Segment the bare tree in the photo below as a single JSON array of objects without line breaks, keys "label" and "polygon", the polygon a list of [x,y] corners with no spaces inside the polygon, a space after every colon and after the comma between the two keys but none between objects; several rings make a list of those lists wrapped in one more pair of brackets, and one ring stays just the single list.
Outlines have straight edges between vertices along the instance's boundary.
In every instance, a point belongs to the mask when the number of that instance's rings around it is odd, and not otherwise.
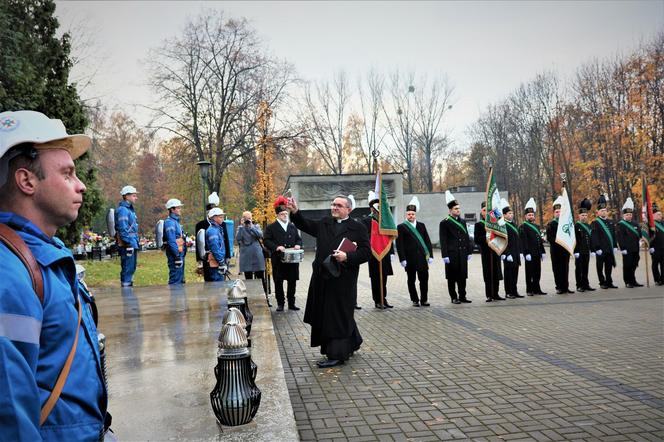
[{"label": "bare tree", "polygon": [[224,174],[229,166],[255,149],[256,121],[259,103],[264,100],[273,108],[277,108],[285,96],[287,87],[293,80],[293,69],[289,64],[273,59],[267,55],[256,33],[244,19],[227,19],[220,11],[206,11],[188,23],[181,35],[163,43],[161,47],[152,51],[148,63],[150,70],[150,82],[156,94],[157,105],[150,107],[155,113],[155,120],[151,127],[165,130],[186,141],[195,159],[212,161],[212,168],[207,184],[210,189],[218,191]]},{"label": "bare tree", "polygon": [[383,108],[384,80],[383,76],[372,69],[366,76],[366,89],[361,78],[358,82],[358,86],[363,124],[363,137],[359,138],[362,159],[366,165],[366,171],[369,173],[374,173],[373,152],[379,150],[382,144],[385,134],[380,123],[380,115]]}]

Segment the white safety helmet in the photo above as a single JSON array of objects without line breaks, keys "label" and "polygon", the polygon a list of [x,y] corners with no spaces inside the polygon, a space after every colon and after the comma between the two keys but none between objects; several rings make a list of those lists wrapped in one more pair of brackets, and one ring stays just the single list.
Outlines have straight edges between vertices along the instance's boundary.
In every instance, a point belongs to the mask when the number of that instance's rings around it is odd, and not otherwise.
[{"label": "white safety helmet", "polygon": [[211,209],[208,212],[208,218],[212,219],[211,218],[218,215],[225,215],[224,211],[220,208],[216,207]]},{"label": "white safety helmet", "polygon": [[129,194],[136,194],[138,193],[135,187],[130,185],[127,185],[123,187],[120,192],[121,196],[123,196]]},{"label": "white safety helmet", "polygon": [[169,209],[183,206],[182,202],[178,199],[172,198],[174,199],[169,199],[166,204],[166,208]]}]

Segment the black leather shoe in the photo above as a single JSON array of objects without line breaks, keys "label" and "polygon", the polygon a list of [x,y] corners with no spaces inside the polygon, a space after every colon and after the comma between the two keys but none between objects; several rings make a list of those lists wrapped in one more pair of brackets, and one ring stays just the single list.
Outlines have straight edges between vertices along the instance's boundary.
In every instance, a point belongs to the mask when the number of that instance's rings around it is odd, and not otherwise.
[{"label": "black leather shoe", "polygon": [[493,298],[496,301],[500,301],[505,300],[505,298],[498,295],[497,296]]},{"label": "black leather shoe", "polygon": [[426,307],[430,306],[430,303],[426,302],[421,302],[420,305],[424,307]]},{"label": "black leather shoe", "polygon": [[278,312],[282,312],[284,309],[284,305],[280,304],[279,306],[278,304],[276,311]]},{"label": "black leather shoe", "polygon": [[327,360],[320,361],[316,364],[320,368],[328,368],[344,364],[344,361],[331,359],[327,359]]},{"label": "black leather shoe", "polygon": [[634,288],[635,286],[631,284],[626,284],[626,288]]},{"label": "black leather shoe", "polygon": [[565,294],[568,292],[566,291],[560,290],[556,290],[556,294]]},{"label": "black leather shoe", "polygon": [[578,292],[584,292],[587,290],[583,288],[578,288],[578,286],[576,290]]},{"label": "black leather shoe", "polygon": [[527,292],[528,297],[529,296],[533,296],[535,294],[532,292]]},{"label": "black leather shoe", "polygon": [[416,301],[414,302],[412,302],[412,306],[415,307],[419,307],[420,305],[420,303]]},{"label": "black leather shoe", "polygon": [[363,308],[357,304],[354,306],[355,311],[356,310],[360,310]]},{"label": "black leather shoe", "polygon": [[603,289],[608,289],[609,287],[610,286],[600,284],[600,288]]},{"label": "black leather shoe", "polygon": [[618,289],[618,286],[611,284],[612,285],[608,285],[607,287],[613,289]]},{"label": "black leather shoe", "polygon": [[643,284],[641,284],[637,282],[633,284],[635,287],[643,287]]},{"label": "black leather shoe", "polygon": [[461,304],[461,303],[458,299],[454,299],[450,302],[452,302],[452,304]]},{"label": "black leather shoe", "polygon": [[517,293],[518,294],[512,295],[516,298],[524,298],[524,296]]},{"label": "black leather shoe", "polygon": [[378,303],[375,303],[375,308],[380,309],[384,309],[384,306]]},{"label": "black leather shoe", "polygon": [[386,301],[383,305],[383,308],[390,309],[394,307],[395,306],[388,304]]},{"label": "black leather shoe", "polygon": [[460,302],[463,303],[472,303],[472,301],[464,298],[465,299],[460,299]]},{"label": "black leather shoe", "polygon": [[290,306],[289,305],[288,309],[294,311],[299,311],[300,309],[300,308],[294,305]]},{"label": "black leather shoe", "polygon": [[538,295],[546,295],[549,293],[545,292],[540,291],[540,292],[535,293]]},{"label": "black leather shoe", "polygon": [[508,299],[514,299],[517,297],[511,294],[507,294],[505,297]]},{"label": "black leather shoe", "polygon": [[573,291],[568,289],[567,291],[566,289],[566,293],[571,294],[576,293]]},{"label": "black leather shoe", "polygon": [[594,291],[597,289],[590,287],[586,287],[585,290],[588,291]]},{"label": "black leather shoe", "polygon": [[493,299],[491,298],[486,298],[485,302],[493,302]]}]

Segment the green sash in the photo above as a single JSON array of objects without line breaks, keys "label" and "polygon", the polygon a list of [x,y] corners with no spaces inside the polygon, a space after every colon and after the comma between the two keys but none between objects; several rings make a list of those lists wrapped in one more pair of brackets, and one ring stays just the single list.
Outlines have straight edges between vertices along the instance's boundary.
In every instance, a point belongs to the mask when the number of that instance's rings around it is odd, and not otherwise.
[{"label": "green sash", "polygon": [[534,225],[527,221],[524,221],[524,224],[531,228],[537,235],[537,236],[541,236],[541,234],[537,226]]},{"label": "green sash", "polygon": [[576,224],[582,227],[586,232],[589,236],[590,236],[592,232],[591,231],[590,227],[587,224],[580,221],[576,221],[578,222]]},{"label": "green sash", "polygon": [[517,235],[517,236],[519,235],[519,231],[518,230],[511,222],[507,221],[506,220],[506,225],[508,225]]},{"label": "green sash", "polygon": [[614,240],[607,226],[604,222],[600,217],[596,218],[596,219],[604,231],[610,242],[611,249],[615,248],[614,247]]},{"label": "green sash", "polygon": [[451,221],[457,226],[465,233],[467,234],[467,230],[464,226],[464,225],[459,222],[452,217],[448,215],[447,219]]},{"label": "green sash", "polygon": [[411,232],[417,239],[425,254],[427,260],[429,259],[430,255],[429,256],[429,251],[423,239],[420,234],[416,229],[410,222],[407,221],[403,223],[406,227],[408,227]]},{"label": "green sash", "polygon": [[633,233],[638,237],[640,238],[640,235],[638,231],[629,223],[624,220],[622,220],[618,223],[623,225],[626,227]]},{"label": "green sash", "polygon": [[662,225],[659,221],[655,221],[656,228],[663,232],[664,234],[664,225]]}]

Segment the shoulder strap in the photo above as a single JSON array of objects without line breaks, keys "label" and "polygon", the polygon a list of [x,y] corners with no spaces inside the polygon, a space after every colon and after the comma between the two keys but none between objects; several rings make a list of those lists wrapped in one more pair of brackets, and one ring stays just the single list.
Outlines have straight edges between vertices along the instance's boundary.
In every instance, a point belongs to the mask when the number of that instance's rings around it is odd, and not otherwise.
[{"label": "shoulder strap", "polygon": [[0,239],[23,263],[28,271],[36,294],[42,304],[44,303],[43,282],[42,273],[31,251],[21,237],[11,228],[5,224],[0,224]]}]

